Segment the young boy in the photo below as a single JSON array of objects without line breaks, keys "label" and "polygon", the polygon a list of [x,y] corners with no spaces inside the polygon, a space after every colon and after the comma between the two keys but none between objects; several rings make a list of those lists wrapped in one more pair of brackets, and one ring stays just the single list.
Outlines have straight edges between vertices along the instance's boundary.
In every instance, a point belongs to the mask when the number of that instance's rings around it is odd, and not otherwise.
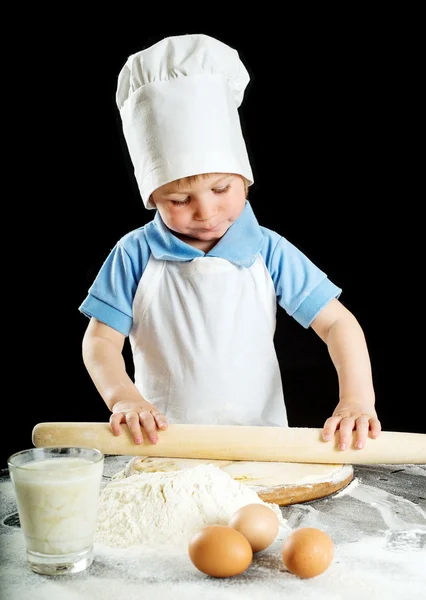
[{"label": "young boy", "polygon": [[[156,210],[154,220],[120,239],[104,263],[79,311],[91,318],[83,339],[83,360],[95,386],[112,413],[110,421],[113,434],[121,435],[121,424],[126,422],[137,445],[146,437],[154,444],[158,441],[158,432],[170,423],[288,426],[278,362],[273,342],[277,306],[282,308],[305,328],[311,327],[326,344],[339,380],[339,403],[322,428],[324,441],[330,441],[339,428],[339,449],[348,449],[356,429],[356,448],[363,448],[368,436],[378,437],[381,427],[377,417],[369,356],[363,332],[356,319],[338,300],[341,289],[284,237],[258,224],[246,193],[254,180],[237,112],[250,76],[234,49],[207,35],[186,35],[167,38],[129,57],[119,76],[116,99],[139,190],[146,208]],[[122,351],[128,336],[134,361],[134,381],[128,376]]]}]

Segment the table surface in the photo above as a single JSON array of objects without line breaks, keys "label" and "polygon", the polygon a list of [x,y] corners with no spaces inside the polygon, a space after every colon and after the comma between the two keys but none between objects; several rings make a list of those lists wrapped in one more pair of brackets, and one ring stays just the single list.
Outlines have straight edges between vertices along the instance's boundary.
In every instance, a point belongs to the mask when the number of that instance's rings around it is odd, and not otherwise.
[{"label": "table surface", "polygon": [[[255,555],[249,568],[238,576],[220,579],[207,576],[196,569],[185,552],[168,549],[155,550],[145,547],[114,549],[96,543],[94,563],[83,573],[50,577],[34,574],[26,564],[24,543],[17,516],[15,498],[7,469],[0,470],[0,597],[4,600],[127,600],[151,598],[197,600],[282,600],[286,598],[309,600],[367,600],[371,598],[383,600],[424,600],[426,596],[426,465],[354,465],[354,479],[347,487],[333,495],[309,502],[281,507],[282,514],[291,528],[316,527],[327,531],[336,546],[333,562],[325,572],[311,579],[300,579],[286,570],[282,562],[280,550],[288,531],[280,533],[272,545]],[[103,485],[107,484],[113,474],[122,469],[131,457],[107,455],[105,459]]]}]

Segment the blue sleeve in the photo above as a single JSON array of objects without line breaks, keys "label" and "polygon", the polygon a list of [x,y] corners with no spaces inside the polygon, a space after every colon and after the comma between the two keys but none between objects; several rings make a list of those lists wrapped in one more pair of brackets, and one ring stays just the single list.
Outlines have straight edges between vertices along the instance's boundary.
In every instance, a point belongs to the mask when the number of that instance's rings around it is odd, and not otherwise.
[{"label": "blue sleeve", "polygon": [[262,227],[265,238],[261,252],[274,284],[278,303],[284,310],[304,327],[308,328],[321,309],[325,306],[334,298],[338,298],[343,291],[329,280],[326,274],[321,270],[304,254],[286,239],[278,234]]},{"label": "blue sleeve", "polygon": [[133,321],[133,301],[139,282],[150,256],[150,250],[143,233],[142,228],[126,236],[119,241],[107,257],[89,290],[87,296],[78,309],[88,317],[94,317],[128,337]]}]

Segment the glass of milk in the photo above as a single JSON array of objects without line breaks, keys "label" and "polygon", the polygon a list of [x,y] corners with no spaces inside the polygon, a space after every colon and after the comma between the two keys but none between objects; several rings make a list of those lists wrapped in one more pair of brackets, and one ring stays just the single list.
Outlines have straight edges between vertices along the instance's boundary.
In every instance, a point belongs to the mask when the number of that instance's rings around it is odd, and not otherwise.
[{"label": "glass of milk", "polygon": [[16,499],[21,529],[25,539],[27,560],[32,570],[43,575],[56,575],[80,572],[89,567],[93,560],[93,547],[101,482],[103,472],[104,454],[95,448],[71,447],[38,447],[17,452],[8,458],[8,468]]}]

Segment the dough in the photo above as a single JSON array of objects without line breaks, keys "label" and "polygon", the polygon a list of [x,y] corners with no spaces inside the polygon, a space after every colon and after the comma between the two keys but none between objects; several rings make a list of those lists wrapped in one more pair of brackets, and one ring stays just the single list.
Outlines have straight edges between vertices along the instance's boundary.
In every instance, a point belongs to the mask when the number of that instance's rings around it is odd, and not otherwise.
[{"label": "dough", "polygon": [[163,461],[163,471],[152,472],[153,465],[149,466],[151,459],[145,462],[148,472],[139,471],[135,474],[130,474],[128,468],[116,476],[102,489],[99,504],[95,541],[107,545],[121,548],[139,545],[186,548],[192,536],[204,526],[212,524],[227,524],[235,512],[244,505],[252,503],[266,504],[276,513],[280,527],[288,528],[278,505],[262,501],[254,490],[236,480],[217,465],[200,462],[187,468],[180,469],[172,468],[176,461]]},{"label": "dough", "polygon": [[121,472],[117,473],[116,478],[122,478],[142,473],[155,472],[171,472],[180,471],[194,466],[211,464],[219,468],[231,476],[234,480],[239,481],[257,490],[275,486],[293,486],[306,485],[323,482],[335,482],[344,481],[353,471],[352,465],[330,464],[265,462],[231,461],[221,460],[138,457],[133,457]]}]

